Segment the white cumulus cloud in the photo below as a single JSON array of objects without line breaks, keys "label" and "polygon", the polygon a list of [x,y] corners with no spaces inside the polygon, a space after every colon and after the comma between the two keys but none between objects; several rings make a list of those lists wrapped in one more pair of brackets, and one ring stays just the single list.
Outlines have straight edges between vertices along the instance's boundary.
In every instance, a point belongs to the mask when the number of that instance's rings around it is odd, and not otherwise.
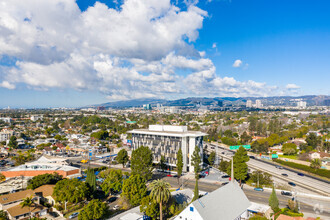
[{"label": "white cumulus cloud", "polygon": [[240,67],[241,66],[243,62],[241,60],[237,59],[238,60],[235,60],[232,66],[236,68]]},{"label": "white cumulus cloud", "polygon": [[[0,57],[7,56],[18,61],[12,66],[0,69],[0,87],[15,89],[17,84],[39,90],[72,88],[78,90],[98,90],[111,100],[120,100],[147,97],[163,97],[181,95],[240,95],[263,95],[275,88],[253,81],[241,82],[229,77],[221,77],[216,74],[216,68],[204,51],[197,51],[193,46],[203,26],[203,20],[208,16],[207,12],[197,7],[193,2],[182,9],[168,0],[127,0],[114,8],[110,8],[104,4],[97,2],[85,11],[80,10],[75,0],[54,0],[50,1],[38,0],[0,0]],[[242,64],[241,60],[236,60],[238,67]],[[216,42],[211,46],[216,49]]]},{"label": "white cumulus cloud", "polygon": [[295,84],[287,84],[286,87],[286,89],[293,90],[298,89],[301,87]]}]

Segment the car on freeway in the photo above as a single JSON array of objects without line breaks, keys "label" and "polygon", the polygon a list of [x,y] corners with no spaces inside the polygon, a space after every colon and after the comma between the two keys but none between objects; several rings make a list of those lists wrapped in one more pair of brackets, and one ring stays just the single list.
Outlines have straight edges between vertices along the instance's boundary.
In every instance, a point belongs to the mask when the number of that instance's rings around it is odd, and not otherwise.
[{"label": "car on freeway", "polygon": [[249,158],[254,159],[256,158],[253,156],[249,156]]},{"label": "car on freeway", "polygon": [[117,200],[117,197],[111,197],[108,201],[108,203],[111,203]]},{"label": "car on freeway", "polygon": [[283,167],[281,166],[274,166],[279,169],[283,169]]},{"label": "car on freeway", "polygon": [[287,191],[281,191],[281,195],[290,196],[292,196],[292,193]]},{"label": "car on freeway", "polygon": [[280,175],[287,177],[288,177],[288,174],[284,173],[283,173]]},{"label": "car on freeway", "polygon": [[297,175],[302,176],[306,176],[302,173],[297,173]]},{"label": "car on freeway", "polygon": [[79,214],[79,212],[76,212],[72,214],[69,216],[69,219],[72,219],[78,216]]},{"label": "car on freeway", "polygon": [[255,191],[259,191],[263,192],[264,191],[263,188],[254,188]]},{"label": "car on freeway", "polygon": [[119,209],[119,205],[115,205],[113,208],[113,210],[118,210]]},{"label": "car on freeway", "polygon": [[292,182],[288,182],[288,184],[292,186],[296,186],[296,184]]}]

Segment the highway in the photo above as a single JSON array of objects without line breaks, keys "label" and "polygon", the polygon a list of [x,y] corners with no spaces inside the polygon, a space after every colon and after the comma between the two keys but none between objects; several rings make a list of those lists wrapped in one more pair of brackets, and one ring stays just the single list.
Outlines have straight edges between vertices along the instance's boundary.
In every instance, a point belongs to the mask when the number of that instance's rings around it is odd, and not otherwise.
[{"label": "highway", "polygon": [[[311,177],[305,176],[299,176],[296,172],[285,169],[278,169],[275,164],[271,164],[255,159],[250,158],[249,162],[247,162],[248,166],[252,168],[260,170],[268,173],[276,177],[288,182],[294,182],[295,184],[323,195],[330,196],[330,184],[324,181],[318,180]],[[230,158],[233,156],[233,152],[228,149],[223,145],[217,144],[211,143],[213,144],[206,144],[212,147],[218,147],[218,156],[226,158]],[[282,175],[284,172],[288,175],[287,177]]]}]

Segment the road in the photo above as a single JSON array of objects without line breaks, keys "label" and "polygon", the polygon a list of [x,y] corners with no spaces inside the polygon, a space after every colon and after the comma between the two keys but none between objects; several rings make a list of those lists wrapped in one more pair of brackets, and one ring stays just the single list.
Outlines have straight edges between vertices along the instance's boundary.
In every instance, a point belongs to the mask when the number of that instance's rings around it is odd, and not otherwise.
[{"label": "road", "polygon": [[[309,213],[315,213],[314,209],[318,207],[322,209],[322,216],[330,216],[330,202],[322,200],[317,199],[303,198],[297,197],[300,204],[301,211]],[[266,191],[263,192],[255,191],[251,188],[243,187],[244,192],[250,201],[263,204],[268,204],[268,200],[271,193]],[[199,181],[199,190],[207,192],[211,192],[221,187],[221,185],[208,182]],[[152,179],[157,179],[161,178],[165,180],[170,183],[172,187],[176,188],[180,187],[179,186],[177,178],[173,177],[168,177],[163,174],[155,174]],[[280,207],[286,207],[289,199],[292,197],[285,196],[278,194],[277,196],[279,200]],[[195,184],[195,180],[181,180],[184,178],[181,178],[180,181],[184,181],[182,186],[185,188],[189,188],[194,190]],[[77,165],[82,165],[85,167],[89,166],[86,164],[76,164],[75,159],[70,161]],[[100,167],[101,165],[90,164],[90,166],[94,168],[96,167]],[[127,167],[124,171],[128,171]]]},{"label": "road", "polygon": [[[276,165],[266,163],[259,160],[250,158],[249,162],[247,162],[248,166],[252,168],[255,168],[260,170],[265,171],[272,175],[287,181],[288,182],[293,182],[298,185],[300,185],[300,186],[327,196],[330,196],[330,184],[326,182],[319,180],[306,176],[301,176],[297,175],[297,172],[295,172],[285,169],[280,169],[276,168]],[[227,150],[225,146],[218,144],[207,144],[212,147],[211,149],[218,147],[218,155],[222,157],[231,158],[233,154],[233,152],[228,149]],[[288,177],[281,176],[283,172],[284,173],[288,174]]]}]

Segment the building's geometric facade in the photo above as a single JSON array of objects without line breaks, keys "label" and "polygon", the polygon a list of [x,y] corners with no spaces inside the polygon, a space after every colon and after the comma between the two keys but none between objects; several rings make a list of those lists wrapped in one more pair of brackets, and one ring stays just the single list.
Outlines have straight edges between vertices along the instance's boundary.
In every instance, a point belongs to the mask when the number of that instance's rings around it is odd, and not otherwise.
[{"label": "building's geometric facade", "polygon": [[203,159],[203,136],[206,136],[208,134],[197,131],[188,131],[186,126],[153,125],[149,125],[149,129],[135,129],[127,133],[132,133],[132,148],[135,149],[139,148],[141,146],[148,146],[153,153],[153,157],[154,162],[159,162],[162,154],[165,156],[166,163],[170,166],[176,166],[177,160],[177,153],[180,147],[182,149],[183,157],[183,171],[188,172],[188,171],[193,172],[193,167],[191,164],[191,156],[193,153],[196,145],[200,148],[200,154]]}]

